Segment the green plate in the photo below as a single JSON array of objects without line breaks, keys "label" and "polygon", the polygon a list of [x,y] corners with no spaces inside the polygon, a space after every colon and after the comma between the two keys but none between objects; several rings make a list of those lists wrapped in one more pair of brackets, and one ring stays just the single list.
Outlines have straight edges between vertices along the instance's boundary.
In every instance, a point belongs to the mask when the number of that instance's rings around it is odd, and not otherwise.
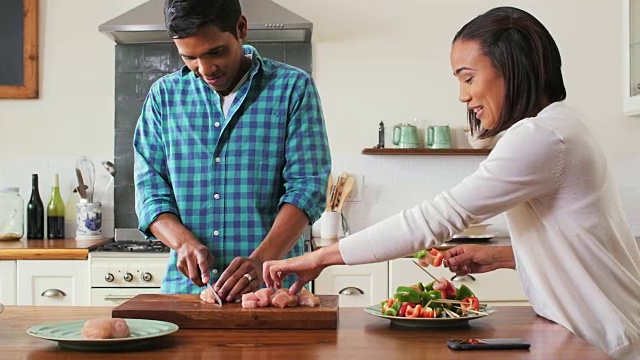
[{"label": "green plate", "polygon": [[87,320],[78,320],[48,323],[35,326],[28,329],[27,334],[35,337],[58,342],[59,347],[82,350],[121,350],[137,348],[147,345],[157,338],[163,336],[170,334],[180,329],[176,324],[170,322],[142,319],[124,319],[130,329],[130,336],[126,338],[106,339],[87,339],[82,336],[81,330]]},{"label": "green plate", "polygon": [[421,328],[444,327],[453,327],[468,326],[468,322],[471,320],[481,318],[490,315],[495,311],[493,307],[485,304],[480,304],[480,310],[488,314],[487,315],[479,314],[472,314],[461,316],[458,318],[443,317],[435,318],[417,318],[397,317],[385,315],[382,314],[382,304],[377,304],[364,308],[365,313],[382,318],[388,319],[391,321],[391,325],[405,327]]}]

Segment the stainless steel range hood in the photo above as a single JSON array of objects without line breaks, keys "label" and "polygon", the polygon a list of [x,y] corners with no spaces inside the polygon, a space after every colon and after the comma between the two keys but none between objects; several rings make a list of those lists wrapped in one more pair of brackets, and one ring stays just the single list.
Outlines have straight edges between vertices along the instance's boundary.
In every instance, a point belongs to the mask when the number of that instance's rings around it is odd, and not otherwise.
[{"label": "stainless steel range hood", "polygon": [[[270,0],[240,0],[242,10],[248,21],[248,35],[247,42],[291,42],[310,43],[313,25],[310,21],[292,12]],[[166,31],[163,12],[164,0],[151,0],[123,14],[100,25],[98,30],[120,44],[163,43],[172,41]]]}]

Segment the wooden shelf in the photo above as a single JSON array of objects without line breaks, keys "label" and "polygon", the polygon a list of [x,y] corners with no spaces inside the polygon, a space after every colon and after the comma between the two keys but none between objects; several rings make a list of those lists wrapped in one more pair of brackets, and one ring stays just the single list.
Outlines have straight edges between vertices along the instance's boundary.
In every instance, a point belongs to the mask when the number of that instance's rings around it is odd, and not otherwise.
[{"label": "wooden shelf", "polygon": [[491,150],[489,149],[439,149],[417,148],[366,148],[362,150],[362,154],[367,155],[488,155]]}]

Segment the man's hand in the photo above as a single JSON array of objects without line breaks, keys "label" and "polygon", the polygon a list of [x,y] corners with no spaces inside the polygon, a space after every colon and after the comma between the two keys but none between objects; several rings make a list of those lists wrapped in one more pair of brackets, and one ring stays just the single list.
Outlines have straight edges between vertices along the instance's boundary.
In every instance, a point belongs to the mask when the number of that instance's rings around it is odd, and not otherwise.
[{"label": "man's hand", "polygon": [[240,299],[243,294],[255,291],[260,288],[263,282],[262,275],[262,263],[256,260],[250,258],[236,257],[224,271],[219,278],[215,285],[214,289],[222,299],[228,302]]},{"label": "man's hand", "polygon": [[210,279],[210,269],[213,264],[214,260],[213,256],[207,247],[198,242],[189,241],[183,243],[176,249],[177,257],[177,268],[195,284],[200,287],[206,286]]},{"label": "man's hand", "polygon": [[501,268],[515,268],[515,262],[511,246],[485,246],[468,244],[455,247],[445,252],[445,266],[458,275],[466,275],[472,273],[482,273],[492,271]]}]

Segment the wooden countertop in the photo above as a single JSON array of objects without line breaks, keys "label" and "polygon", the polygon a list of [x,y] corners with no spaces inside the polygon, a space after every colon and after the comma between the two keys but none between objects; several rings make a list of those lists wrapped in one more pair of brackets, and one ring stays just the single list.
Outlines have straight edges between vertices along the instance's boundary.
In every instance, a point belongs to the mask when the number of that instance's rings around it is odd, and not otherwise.
[{"label": "wooden countertop", "polygon": [[[111,359],[115,356],[118,360],[133,359],[370,359],[445,359],[495,360],[500,359],[608,359],[609,357],[560,326],[536,315],[530,307],[498,307],[495,313],[484,318],[471,321],[467,328],[407,329],[391,327],[388,320],[365,314],[361,308],[340,308],[338,330],[180,330],[170,335],[160,338],[148,348],[133,352],[84,352],[58,349],[56,342],[41,339],[30,336],[25,332],[29,327],[49,322],[104,317],[110,317],[111,307],[64,307],[8,306],[0,316],[0,351],[3,359]],[[472,338],[521,337],[531,344],[530,350],[466,351],[452,351],[445,346],[448,338]]]},{"label": "wooden countertop", "polygon": [[84,260],[88,258],[88,253],[99,246],[112,241],[111,239],[89,240],[62,239],[48,240],[28,240],[24,239],[19,241],[0,241],[0,260]]}]

